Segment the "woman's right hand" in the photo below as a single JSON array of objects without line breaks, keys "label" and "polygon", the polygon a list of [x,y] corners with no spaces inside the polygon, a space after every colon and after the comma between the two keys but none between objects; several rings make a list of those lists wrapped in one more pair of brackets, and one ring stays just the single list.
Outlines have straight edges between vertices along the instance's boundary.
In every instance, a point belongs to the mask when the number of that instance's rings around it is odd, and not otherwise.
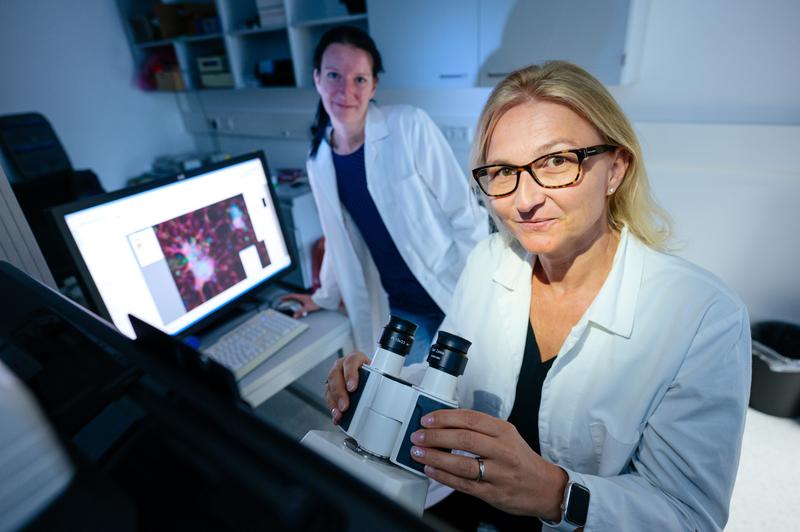
[{"label": "woman's right hand", "polygon": [[325,397],[327,404],[330,409],[334,424],[338,424],[343,412],[349,408],[349,394],[358,388],[359,380],[359,368],[364,364],[369,362],[369,358],[363,353],[356,351],[336,360],[328,375],[325,390]]},{"label": "woman's right hand", "polygon": [[302,309],[295,311],[293,317],[298,318],[305,316],[309,313],[320,309],[321,307],[314,302],[311,295],[299,293],[290,293],[281,297],[281,301],[290,300],[295,300],[302,304]]}]

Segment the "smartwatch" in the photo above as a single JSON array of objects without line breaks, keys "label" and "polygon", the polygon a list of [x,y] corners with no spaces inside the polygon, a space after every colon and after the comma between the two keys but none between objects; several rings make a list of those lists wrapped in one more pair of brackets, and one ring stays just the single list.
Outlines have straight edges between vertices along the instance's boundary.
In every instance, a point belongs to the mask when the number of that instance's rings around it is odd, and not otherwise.
[{"label": "smartwatch", "polygon": [[589,508],[590,492],[586,487],[574,481],[570,481],[567,485],[564,498],[561,506],[562,514],[562,521],[577,528],[585,525]]}]

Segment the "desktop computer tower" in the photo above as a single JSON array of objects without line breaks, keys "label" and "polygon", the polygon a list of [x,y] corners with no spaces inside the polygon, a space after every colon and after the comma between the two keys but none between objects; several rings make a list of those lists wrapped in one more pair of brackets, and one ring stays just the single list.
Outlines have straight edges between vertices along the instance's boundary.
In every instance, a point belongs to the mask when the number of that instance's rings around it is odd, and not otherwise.
[{"label": "desktop computer tower", "polygon": [[283,277],[282,281],[303,290],[311,290],[313,286],[313,259],[314,247],[318,240],[323,236],[318,213],[309,184],[300,182],[288,184],[284,183],[276,185],[276,193],[282,217],[287,229],[287,240],[299,262],[298,266],[295,270]]}]

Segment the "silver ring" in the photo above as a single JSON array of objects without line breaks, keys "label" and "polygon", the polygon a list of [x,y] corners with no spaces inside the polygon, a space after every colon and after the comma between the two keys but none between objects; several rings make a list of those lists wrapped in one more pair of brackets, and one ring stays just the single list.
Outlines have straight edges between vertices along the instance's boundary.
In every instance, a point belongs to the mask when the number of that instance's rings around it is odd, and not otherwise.
[{"label": "silver ring", "polygon": [[478,463],[479,469],[478,475],[477,476],[474,480],[477,482],[481,482],[483,480],[485,472],[485,468],[484,461],[483,459],[479,457],[475,457]]}]

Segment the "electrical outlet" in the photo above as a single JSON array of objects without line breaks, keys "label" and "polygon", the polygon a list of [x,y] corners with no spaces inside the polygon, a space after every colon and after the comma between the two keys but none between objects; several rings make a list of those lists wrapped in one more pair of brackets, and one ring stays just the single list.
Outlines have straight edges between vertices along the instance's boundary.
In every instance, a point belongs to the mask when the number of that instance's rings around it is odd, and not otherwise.
[{"label": "electrical outlet", "polygon": [[471,140],[471,128],[467,127],[459,126],[449,126],[441,128],[446,139],[453,142],[467,142]]}]

